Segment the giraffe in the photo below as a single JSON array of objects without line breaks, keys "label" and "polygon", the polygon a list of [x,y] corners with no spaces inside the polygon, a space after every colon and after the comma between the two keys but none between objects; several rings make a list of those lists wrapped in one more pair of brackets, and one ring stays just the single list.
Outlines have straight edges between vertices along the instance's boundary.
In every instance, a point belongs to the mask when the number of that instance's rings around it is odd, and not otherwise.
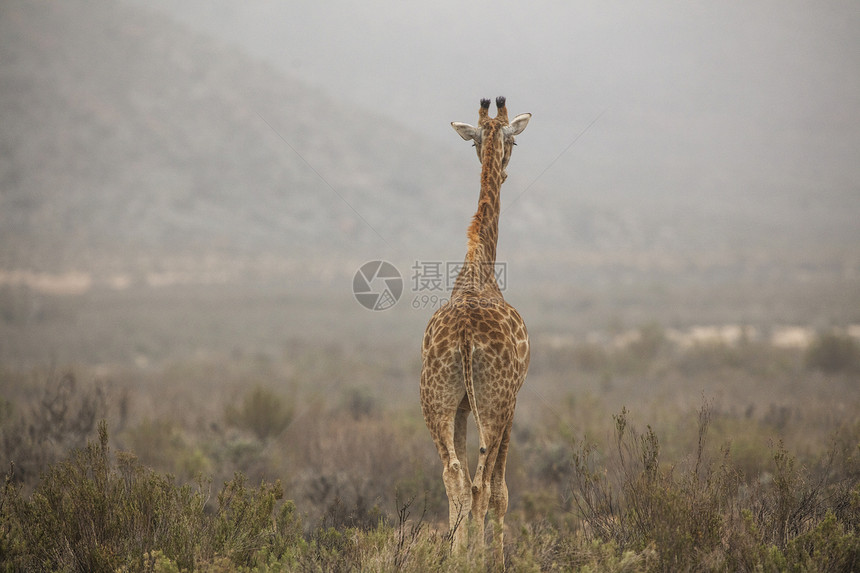
[{"label": "giraffe", "polygon": [[[480,192],[477,210],[467,231],[467,254],[448,301],[432,315],[423,337],[420,397],[424,417],[443,464],[443,480],[449,502],[449,522],[455,549],[462,549],[468,540],[464,521],[471,513],[476,525],[479,544],[483,544],[484,523],[488,510],[492,510],[498,529],[495,533],[496,563],[503,567],[503,524],[508,502],[505,470],[517,393],[524,381],[530,360],[529,342],[526,327],[519,313],[505,301],[496,280],[495,268],[501,185],[505,179],[515,137],[525,129],[532,114],[520,114],[509,123],[505,97],[497,97],[497,117],[489,118],[490,99],[481,99],[478,127],[452,121],[452,126],[463,139],[474,142],[481,165]],[[478,434],[479,448],[475,477],[471,480],[466,449],[466,431],[469,412],[473,414]]]}]

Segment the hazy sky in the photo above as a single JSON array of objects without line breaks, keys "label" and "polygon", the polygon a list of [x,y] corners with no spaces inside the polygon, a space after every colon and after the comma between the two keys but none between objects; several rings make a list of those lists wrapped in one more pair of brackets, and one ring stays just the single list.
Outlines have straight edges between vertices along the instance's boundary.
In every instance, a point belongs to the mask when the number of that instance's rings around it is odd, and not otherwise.
[{"label": "hazy sky", "polygon": [[512,113],[533,112],[534,119],[516,160],[536,175],[601,113],[605,113],[576,147],[598,146],[620,134],[633,149],[641,149],[647,162],[648,149],[679,146],[690,152],[742,161],[752,149],[767,162],[787,153],[801,160],[811,154],[826,157],[832,169],[847,168],[856,184],[856,159],[860,148],[860,2],[690,2],[486,2],[330,1],[129,0],[171,13],[190,26],[227,41],[336,97],[396,120],[440,142],[452,141],[449,121],[474,121],[479,97],[507,95]]}]

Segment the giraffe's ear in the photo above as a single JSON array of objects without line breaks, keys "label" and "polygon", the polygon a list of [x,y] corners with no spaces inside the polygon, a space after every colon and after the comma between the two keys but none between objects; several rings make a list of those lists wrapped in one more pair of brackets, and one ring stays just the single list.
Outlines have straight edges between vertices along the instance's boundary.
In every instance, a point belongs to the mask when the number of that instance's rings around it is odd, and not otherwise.
[{"label": "giraffe's ear", "polygon": [[451,125],[462,138],[467,141],[472,140],[476,142],[480,142],[480,130],[474,126],[464,123],[456,122],[452,122]]},{"label": "giraffe's ear", "polygon": [[506,136],[513,136],[518,135],[524,131],[531,117],[530,113],[518,114],[504,129]]}]

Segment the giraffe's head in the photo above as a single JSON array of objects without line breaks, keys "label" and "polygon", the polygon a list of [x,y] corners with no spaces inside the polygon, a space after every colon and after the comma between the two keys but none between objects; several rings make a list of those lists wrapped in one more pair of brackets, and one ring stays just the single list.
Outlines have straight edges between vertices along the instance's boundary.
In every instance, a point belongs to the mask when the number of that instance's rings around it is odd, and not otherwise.
[{"label": "giraffe's head", "polygon": [[512,148],[515,144],[515,136],[521,133],[526,127],[532,114],[527,113],[518,115],[509,123],[505,97],[500,96],[496,98],[497,114],[496,118],[490,118],[488,111],[490,104],[490,99],[482,99],[479,114],[479,121],[477,127],[464,123],[452,122],[452,126],[463,139],[467,141],[471,140],[476,149],[479,160],[483,166],[500,158],[500,170],[502,181],[506,179],[506,168],[510,159]]}]

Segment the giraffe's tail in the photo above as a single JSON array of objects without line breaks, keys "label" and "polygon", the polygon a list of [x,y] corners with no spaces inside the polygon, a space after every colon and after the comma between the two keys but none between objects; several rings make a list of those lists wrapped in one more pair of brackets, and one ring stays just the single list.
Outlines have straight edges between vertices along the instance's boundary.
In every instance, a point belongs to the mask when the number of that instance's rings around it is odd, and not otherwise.
[{"label": "giraffe's tail", "polygon": [[473,364],[472,358],[474,349],[471,334],[466,330],[462,336],[460,348],[463,364],[464,383],[469,404],[474,417],[478,432],[480,449],[478,472],[476,472],[476,478],[481,475],[483,462],[483,458],[487,450],[485,440],[474,389]]}]

